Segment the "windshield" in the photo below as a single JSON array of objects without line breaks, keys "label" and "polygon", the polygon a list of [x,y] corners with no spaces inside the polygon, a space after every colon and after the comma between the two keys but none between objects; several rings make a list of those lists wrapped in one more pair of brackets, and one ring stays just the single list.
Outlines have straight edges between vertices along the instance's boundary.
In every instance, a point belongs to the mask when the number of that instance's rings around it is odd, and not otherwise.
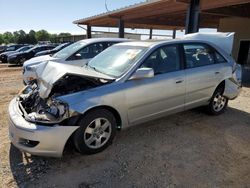
[{"label": "windshield", "polygon": [[144,47],[126,46],[112,46],[98,55],[89,62],[88,65],[90,67],[97,71],[113,77],[119,77],[127,71],[142,55],[146,50],[148,48]]},{"label": "windshield", "polygon": [[64,44],[61,44],[54,48],[53,50],[59,50],[65,46],[66,45],[68,44],[66,43],[62,43]]},{"label": "windshield", "polygon": [[38,48],[40,47],[38,46],[34,46],[36,47],[33,47],[27,50],[26,52],[30,52],[37,49]]},{"label": "windshield", "polygon": [[26,46],[24,47],[22,47],[17,50],[17,52],[23,52],[28,50],[29,49],[31,48]]},{"label": "windshield", "polygon": [[74,43],[61,50],[53,55],[54,58],[58,58],[61,59],[66,58],[73,54],[74,53],[79,50],[86,45],[86,43],[82,41],[81,41]]},{"label": "windshield", "polygon": [[9,46],[11,47],[7,47],[6,51],[14,51],[15,49],[15,47],[13,46]]}]

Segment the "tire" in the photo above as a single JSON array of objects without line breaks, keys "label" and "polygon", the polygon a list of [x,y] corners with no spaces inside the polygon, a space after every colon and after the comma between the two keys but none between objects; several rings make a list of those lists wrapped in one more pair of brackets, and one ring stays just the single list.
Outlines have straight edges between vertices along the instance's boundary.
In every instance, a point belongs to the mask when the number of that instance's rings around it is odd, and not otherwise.
[{"label": "tire", "polygon": [[219,115],[225,112],[226,109],[228,104],[228,99],[222,95],[224,91],[224,88],[222,87],[218,87],[215,91],[212,97],[208,106],[207,105],[207,110],[210,115]]},{"label": "tire", "polygon": [[18,64],[16,65],[22,66],[20,65],[24,65],[23,64],[26,60],[26,58],[21,58],[18,60]]},{"label": "tire", "polygon": [[80,126],[75,133],[73,137],[73,141],[76,148],[80,153],[85,154],[94,154],[102,151],[108,147],[112,142],[115,136],[116,132],[117,125],[116,120],[114,116],[110,111],[103,109],[98,109],[92,111],[88,113],[79,121],[78,125]]}]

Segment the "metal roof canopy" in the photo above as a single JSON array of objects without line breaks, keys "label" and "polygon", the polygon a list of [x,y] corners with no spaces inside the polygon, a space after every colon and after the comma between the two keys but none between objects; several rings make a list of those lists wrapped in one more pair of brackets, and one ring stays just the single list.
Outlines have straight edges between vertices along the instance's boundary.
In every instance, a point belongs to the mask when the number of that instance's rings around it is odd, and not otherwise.
[{"label": "metal roof canopy", "polygon": [[[160,29],[185,29],[186,15],[190,0],[153,0],[151,1],[145,2],[137,4],[105,13],[91,17],[78,20],[74,21],[73,24],[94,26],[101,27],[117,27],[123,23],[125,28]],[[219,21],[221,18],[233,16],[240,17],[250,17],[250,0],[200,0],[200,28],[217,28],[219,24]]]}]

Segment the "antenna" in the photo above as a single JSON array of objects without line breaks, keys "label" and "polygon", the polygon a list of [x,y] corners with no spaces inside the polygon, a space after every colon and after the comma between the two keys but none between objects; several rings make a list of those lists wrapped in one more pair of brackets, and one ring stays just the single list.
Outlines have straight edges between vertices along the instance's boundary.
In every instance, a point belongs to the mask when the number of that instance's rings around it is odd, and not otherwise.
[{"label": "antenna", "polygon": [[107,12],[109,12],[109,10],[107,4],[107,0],[105,0],[105,7]]},{"label": "antenna", "polygon": [[[107,4],[107,0],[105,0],[105,7],[107,12],[109,12],[109,10]],[[110,32],[110,28],[108,28],[108,32]]]}]

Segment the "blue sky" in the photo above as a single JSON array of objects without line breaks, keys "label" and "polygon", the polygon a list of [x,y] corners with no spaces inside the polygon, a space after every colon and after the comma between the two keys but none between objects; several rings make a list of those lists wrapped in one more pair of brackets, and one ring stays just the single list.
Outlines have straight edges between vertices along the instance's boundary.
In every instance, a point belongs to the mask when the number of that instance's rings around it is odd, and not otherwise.
[{"label": "blue sky", "polygon": [[[0,0],[0,33],[8,31],[14,32],[13,31],[21,30],[21,29],[27,32],[32,29],[36,31],[43,29],[47,30],[51,33],[69,32],[73,34],[83,34],[86,32],[71,22],[78,19],[87,17],[106,12],[105,4],[105,0]],[[107,5],[109,10],[112,10],[145,1],[146,0],[107,0]],[[141,30],[128,30],[127,28],[126,32],[133,32],[140,33],[145,35],[149,35],[149,30],[145,29]],[[162,34],[171,35],[173,31],[154,31],[154,34]],[[102,30],[108,31],[109,29],[106,28],[93,28],[93,30]],[[182,36],[184,32],[177,31],[177,37]],[[206,29],[202,31],[209,32],[211,31]],[[111,31],[117,31],[117,29],[110,29]]]},{"label": "blue sky", "polygon": [[[106,12],[105,5],[105,0],[0,0],[0,32],[20,30],[28,31],[31,29],[38,30],[43,29],[47,30],[52,33],[69,32],[76,34],[80,34],[84,31],[79,28],[71,22],[77,19],[95,15],[101,13]],[[108,9],[112,10],[143,1],[144,0],[107,0]]]}]

